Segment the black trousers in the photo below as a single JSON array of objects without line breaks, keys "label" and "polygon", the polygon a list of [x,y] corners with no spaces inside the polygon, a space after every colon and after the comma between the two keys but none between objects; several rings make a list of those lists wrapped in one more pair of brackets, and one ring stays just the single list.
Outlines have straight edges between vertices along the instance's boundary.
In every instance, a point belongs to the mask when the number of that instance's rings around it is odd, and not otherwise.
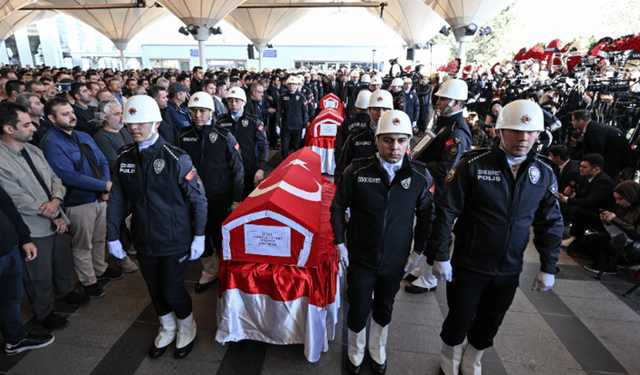
[{"label": "black trousers", "polygon": [[403,274],[404,265],[388,269],[372,269],[350,264],[347,274],[347,293],[349,300],[350,307],[347,315],[347,325],[350,330],[357,333],[361,331],[366,325],[367,317],[373,308],[372,319],[383,328],[391,322],[394,299],[399,289]]},{"label": "black trousers", "polygon": [[566,205],[560,207],[564,218],[567,214],[572,225],[570,231],[569,235],[579,238],[583,237],[586,229],[589,228],[599,232],[604,232],[605,230],[604,226],[599,217],[599,214],[591,209],[586,208],[574,205]]},{"label": "black trousers", "polygon": [[179,255],[162,257],[148,256],[138,254],[139,265],[143,277],[147,284],[154,308],[159,317],[174,311],[178,319],[185,319],[192,313],[192,301],[190,296],[186,290],[184,281],[190,264],[188,251]]},{"label": "black trousers", "polygon": [[287,158],[291,149],[293,149],[294,152],[298,150],[302,147],[302,130],[282,130],[281,133],[282,148],[281,151],[283,160]]},{"label": "black trousers", "polygon": [[440,335],[444,343],[450,346],[455,346],[463,343],[465,336],[471,345],[477,349],[482,350],[493,345],[493,340],[514,298],[519,282],[519,275],[503,276],[491,276],[463,270],[457,270],[454,266],[453,282],[448,282],[446,291],[448,302],[449,312],[446,318]]},{"label": "black trousers", "polygon": [[221,251],[222,241],[221,225],[224,221],[229,216],[230,212],[229,210],[231,203],[227,206],[209,207],[206,227],[205,232],[205,250],[202,256],[203,258],[212,256],[214,252],[214,247],[219,252]]}]

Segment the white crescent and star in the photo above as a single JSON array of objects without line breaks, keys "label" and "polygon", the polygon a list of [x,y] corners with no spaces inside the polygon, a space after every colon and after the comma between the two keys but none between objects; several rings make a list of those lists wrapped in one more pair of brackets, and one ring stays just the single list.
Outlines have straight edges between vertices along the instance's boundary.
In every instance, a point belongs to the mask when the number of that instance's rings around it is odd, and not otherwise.
[{"label": "white crescent and star", "polygon": [[314,178],[314,181],[318,187],[317,191],[313,192],[306,191],[289,184],[284,181],[280,181],[277,183],[263,189],[259,186],[253,190],[249,197],[256,197],[266,193],[270,191],[274,190],[279,187],[284,190],[291,194],[301,198],[305,200],[316,202],[321,201],[321,186]]}]

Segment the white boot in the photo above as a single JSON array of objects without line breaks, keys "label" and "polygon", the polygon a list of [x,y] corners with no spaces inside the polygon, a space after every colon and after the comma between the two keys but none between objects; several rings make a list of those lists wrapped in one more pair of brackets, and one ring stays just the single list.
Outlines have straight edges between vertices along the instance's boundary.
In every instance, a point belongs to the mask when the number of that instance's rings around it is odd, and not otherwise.
[{"label": "white boot", "polygon": [[468,344],[464,352],[461,362],[460,366],[460,370],[463,375],[481,375],[482,373],[481,359],[485,350],[479,350],[474,347],[470,344]]},{"label": "white boot", "polygon": [[358,333],[348,330],[348,357],[350,362],[354,367],[358,367],[359,372],[359,366],[362,364],[365,353],[366,339],[366,327]]},{"label": "white boot", "polygon": [[183,358],[187,356],[190,352],[193,346],[197,331],[197,326],[194,320],[193,313],[192,313],[186,318],[181,320],[179,319],[177,320],[178,326],[178,330],[176,344],[176,349],[173,355],[177,358]]},{"label": "white boot", "polygon": [[375,374],[384,374],[386,370],[386,348],[388,332],[388,325],[384,327],[380,326],[379,324],[372,320],[369,342],[369,352],[374,363],[372,363],[372,369]]},{"label": "white boot", "polygon": [[461,361],[464,351],[465,343],[458,345],[454,346],[450,346],[444,343],[441,352],[441,368],[442,372],[446,375],[458,375]]},{"label": "white boot", "polygon": [[152,358],[157,358],[161,356],[166,350],[168,345],[175,340],[176,336],[177,328],[177,321],[174,312],[161,316],[159,316],[159,320],[161,325],[158,335],[155,340],[149,351],[149,356]]}]

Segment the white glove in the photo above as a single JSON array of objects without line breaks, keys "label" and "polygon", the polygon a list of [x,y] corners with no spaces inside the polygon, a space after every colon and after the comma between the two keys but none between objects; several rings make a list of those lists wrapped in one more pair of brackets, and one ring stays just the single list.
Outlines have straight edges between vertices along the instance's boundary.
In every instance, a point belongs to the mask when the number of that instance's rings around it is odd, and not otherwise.
[{"label": "white glove", "polygon": [[340,258],[340,262],[345,270],[349,267],[348,249],[346,247],[344,243],[340,244],[338,244],[337,247],[339,254]]},{"label": "white glove", "polygon": [[188,259],[192,261],[198,259],[204,253],[205,247],[205,236],[195,236],[193,241],[191,245],[190,254],[190,258]]},{"label": "white glove", "polygon": [[551,274],[546,273],[542,271],[539,271],[536,276],[532,286],[533,291],[543,292],[549,290],[554,284],[555,280],[555,276]]},{"label": "white glove", "polygon": [[435,261],[433,265],[432,272],[433,274],[438,280],[452,282],[453,278],[452,277],[452,267],[450,261],[445,261],[443,262],[439,261]]},{"label": "white glove", "polygon": [[422,255],[414,251],[412,251],[409,255],[406,263],[404,269],[405,274],[404,274],[403,278],[407,276],[413,269],[415,269]]},{"label": "white glove", "polygon": [[123,249],[122,245],[119,239],[114,241],[112,241],[108,242],[109,250],[109,251],[112,255],[118,259],[124,259],[127,255]]},{"label": "white glove", "polygon": [[254,181],[253,179],[254,185],[256,188],[264,179],[264,171],[260,169],[258,169],[254,176]]},{"label": "white glove", "polygon": [[231,213],[232,212],[234,211],[238,208],[241,203],[242,202],[233,202],[230,208]]},{"label": "white glove", "polygon": [[301,137],[303,140],[306,134],[306,128],[304,128],[302,130]]},{"label": "white glove", "polygon": [[281,131],[280,126],[276,126],[276,131],[277,135],[280,135]]}]

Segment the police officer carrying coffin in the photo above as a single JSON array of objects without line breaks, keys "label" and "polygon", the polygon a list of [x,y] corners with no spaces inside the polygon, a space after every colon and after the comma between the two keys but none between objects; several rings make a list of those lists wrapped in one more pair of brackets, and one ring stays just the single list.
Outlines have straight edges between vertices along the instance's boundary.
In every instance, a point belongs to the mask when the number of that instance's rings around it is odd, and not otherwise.
[{"label": "police officer carrying coffin", "polygon": [[302,132],[309,120],[308,111],[308,98],[301,93],[297,92],[298,79],[292,75],[287,80],[287,91],[281,95],[279,99],[277,115],[280,121],[280,134],[282,147],[281,151],[283,160],[289,156],[289,149],[296,151],[302,147]]},{"label": "police officer carrying coffin", "polygon": [[362,90],[355,101],[355,107],[357,112],[355,116],[346,120],[339,126],[334,143],[335,151],[334,156],[336,161],[339,160],[344,142],[352,134],[358,132],[366,127],[369,123],[371,119],[370,115],[368,114],[367,107],[372,94],[369,90]]},{"label": "police officer carrying coffin", "polygon": [[241,153],[244,172],[244,190],[242,196],[244,200],[264,178],[264,172],[267,168],[267,161],[269,153],[269,147],[264,131],[264,127],[257,117],[245,113],[244,109],[246,101],[246,94],[240,87],[233,87],[228,92],[226,98],[229,109],[229,113],[222,115],[218,120],[217,125],[232,134],[239,144]]},{"label": "police officer carrying coffin", "polygon": [[[436,94],[439,98],[436,105],[439,112],[436,127],[437,136],[427,148],[421,153],[419,160],[425,162],[436,184],[435,198],[437,202],[443,190],[446,176],[451,168],[457,163],[463,153],[471,148],[471,133],[463,117],[462,112],[468,93],[467,85],[463,80],[453,79],[444,83]],[[406,292],[414,294],[418,294],[436,290],[437,282],[430,267],[424,259],[419,266],[406,279],[412,283],[404,287]]]},{"label": "police officer carrying coffin", "polygon": [[149,351],[150,358],[157,358],[164,353],[171,342],[176,341],[175,358],[185,358],[192,350],[197,329],[192,312],[192,300],[185,288],[184,282],[189,266],[189,260],[198,259],[204,251],[207,204],[204,188],[190,157],[182,150],[165,142],[159,135],[157,131],[162,119],[159,108],[153,98],[144,95],[130,97],[125,106],[123,121],[126,125],[135,143],[122,148],[116,162],[113,185],[108,205],[107,218],[109,249],[111,254],[120,260],[126,255],[119,240],[120,224],[129,203],[132,215],[131,228],[132,241],[137,251],[141,273],[146,281],[153,305],[161,323],[160,331]]},{"label": "police officer carrying coffin", "polygon": [[[371,365],[374,374],[384,374],[386,370],[386,345],[394,298],[399,289],[403,274],[415,266],[425,248],[432,217],[434,183],[424,164],[410,160],[406,153],[412,133],[411,123],[405,113],[395,110],[383,114],[377,127],[375,140],[379,150],[374,156],[354,160],[347,168],[337,188],[331,207],[331,222],[342,265],[348,269],[347,278],[348,287],[347,292],[350,304],[347,318],[348,334],[348,358],[347,367],[350,374],[358,374],[365,354],[366,332],[365,325],[369,314],[373,309],[369,345],[369,350],[372,360]],[[350,206],[351,217],[347,227],[345,221],[345,212]],[[347,230],[347,249],[344,236],[345,226]],[[414,215],[416,219],[415,230],[412,234]],[[415,233],[413,252],[410,246]]]},{"label": "police officer carrying coffin", "polygon": [[[539,133],[544,130],[543,114],[538,104],[525,100],[518,100],[506,105],[498,118],[496,128],[502,137],[489,149],[479,149],[467,153],[448,174],[446,180],[447,185],[437,206],[432,235],[433,246],[428,248],[428,262],[433,264],[433,274],[440,280],[446,280],[449,311],[442,328],[441,374],[454,375],[481,375],[480,360],[485,349],[493,345],[493,339],[515,295],[523,265],[523,254],[529,241],[530,227],[534,228],[534,244],[540,255],[541,265],[533,284],[533,290],[545,291],[551,288],[558,269],[556,265],[563,231],[563,223],[557,196],[557,182],[552,168],[553,162],[531,150]],[[450,259],[451,230],[455,221],[455,249]]]},{"label": "police officer carrying coffin", "polygon": [[188,104],[190,113],[193,120],[193,126],[179,135],[176,141],[176,145],[187,152],[191,158],[204,186],[208,204],[208,213],[205,244],[205,251],[201,258],[204,267],[200,279],[194,289],[198,293],[203,292],[209,288],[218,277],[219,259],[213,249],[221,250],[221,224],[235,208],[239,206],[242,199],[244,176],[240,147],[233,135],[212,123],[214,107],[213,98],[205,92],[200,91],[193,94]]},{"label": "police officer carrying coffin", "polygon": [[393,109],[392,95],[386,90],[377,90],[371,94],[368,105],[368,110],[370,117],[369,126],[349,136],[345,142],[341,152],[340,157],[336,163],[336,168],[334,174],[334,179],[338,184],[345,169],[354,159],[373,156],[377,150],[375,142],[375,135],[378,122],[383,114]]}]

